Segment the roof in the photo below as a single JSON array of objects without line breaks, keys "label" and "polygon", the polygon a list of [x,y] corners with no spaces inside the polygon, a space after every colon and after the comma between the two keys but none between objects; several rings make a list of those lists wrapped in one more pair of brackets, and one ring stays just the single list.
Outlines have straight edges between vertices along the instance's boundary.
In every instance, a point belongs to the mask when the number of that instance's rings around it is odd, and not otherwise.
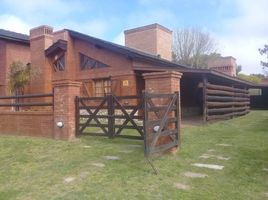
[{"label": "roof", "polygon": [[242,84],[246,86],[252,87],[256,86],[256,84],[230,76],[212,69],[195,69],[191,68],[163,59],[151,54],[131,48],[113,43],[84,34],[72,30],[66,29],[69,32],[70,36],[76,38],[84,40],[89,42],[95,45],[96,47],[101,48],[107,49],[120,54],[124,55],[129,58],[152,62],[159,64],[164,67],[173,68],[178,71],[184,73],[194,73],[205,74],[221,78],[226,79],[231,82]]},{"label": "roof", "polygon": [[56,52],[62,51],[66,51],[67,49],[67,41],[63,40],[59,40],[56,42],[48,48],[45,51],[46,56],[49,56],[55,53]]},{"label": "roof", "polygon": [[129,58],[136,59],[144,61],[154,62],[162,65],[171,67],[175,67],[179,69],[184,68],[186,69],[188,67],[161,58],[152,54],[148,53],[135,49],[120,45],[110,42],[100,39],[84,34],[72,30],[66,29],[64,29],[68,31],[71,37],[78,38],[89,42],[95,45],[96,47],[101,48],[107,49],[120,54],[124,55]]},{"label": "roof", "polygon": [[224,73],[211,69],[193,69],[189,68],[180,70],[182,73],[188,73],[205,74],[219,77],[220,78],[226,79],[231,82],[237,83],[252,87],[255,86],[257,86],[257,84],[247,81],[231,76],[228,75]]},{"label": "roof", "polygon": [[19,42],[27,44],[30,44],[29,37],[28,35],[14,32],[2,29],[0,29],[0,38],[13,41]]},{"label": "roof", "polygon": [[124,31],[125,34],[128,34],[138,32],[147,30],[151,29],[155,29],[157,28],[161,29],[166,32],[172,34],[172,31],[165,27],[157,23],[152,24],[148,25],[135,28],[127,30]]}]

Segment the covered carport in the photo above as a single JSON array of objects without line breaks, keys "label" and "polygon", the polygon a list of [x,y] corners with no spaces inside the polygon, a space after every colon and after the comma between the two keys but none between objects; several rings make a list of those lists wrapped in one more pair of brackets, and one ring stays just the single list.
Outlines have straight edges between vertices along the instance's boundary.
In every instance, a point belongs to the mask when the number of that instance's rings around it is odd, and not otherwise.
[{"label": "covered carport", "polygon": [[227,119],[232,117],[244,115],[248,113],[250,108],[250,102],[248,89],[252,84],[246,81],[233,77],[224,74],[213,70],[205,69],[182,69],[181,71],[183,74],[181,81],[181,99],[182,117],[182,121],[190,122],[191,120],[195,122],[205,122],[213,120]]}]

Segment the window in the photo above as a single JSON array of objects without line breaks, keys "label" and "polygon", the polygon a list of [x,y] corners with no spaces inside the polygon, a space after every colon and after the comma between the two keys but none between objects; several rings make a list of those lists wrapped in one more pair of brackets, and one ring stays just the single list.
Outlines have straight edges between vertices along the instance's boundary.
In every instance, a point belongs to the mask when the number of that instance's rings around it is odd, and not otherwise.
[{"label": "window", "polygon": [[109,66],[105,64],[94,59],[80,53],[80,69],[83,70],[91,69],[102,68],[108,67]]},{"label": "window", "polygon": [[111,80],[109,79],[98,79],[100,80],[96,80],[94,81],[95,91],[95,96],[97,97],[101,97],[106,95],[107,94],[111,93]]},{"label": "window", "polygon": [[53,62],[54,69],[56,72],[59,71],[64,71],[65,67],[65,57],[63,53],[61,56],[56,56],[55,59],[54,64]]}]

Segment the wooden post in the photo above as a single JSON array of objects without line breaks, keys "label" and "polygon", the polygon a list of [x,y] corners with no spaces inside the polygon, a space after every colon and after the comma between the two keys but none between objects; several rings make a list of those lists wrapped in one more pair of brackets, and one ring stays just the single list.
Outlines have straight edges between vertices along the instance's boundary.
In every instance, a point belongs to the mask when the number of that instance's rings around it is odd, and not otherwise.
[{"label": "wooden post", "polygon": [[75,110],[76,116],[75,118],[76,122],[75,127],[76,133],[76,137],[80,136],[79,135],[79,130],[80,116],[79,102],[80,102],[78,95],[77,97],[76,95],[75,100]]},{"label": "wooden post", "polygon": [[207,81],[208,83],[207,78],[204,74],[203,77],[203,123],[206,123],[207,121]]},{"label": "wooden post", "polygon": [[108,113],[108,133],[110,138],[113,137],[114,137],[115,133],[115,126],[114,128],[115,123],[114,112],[114,108],[113,95],[111,94],[109,94],[105,97],[109,99],[107,99]]}]

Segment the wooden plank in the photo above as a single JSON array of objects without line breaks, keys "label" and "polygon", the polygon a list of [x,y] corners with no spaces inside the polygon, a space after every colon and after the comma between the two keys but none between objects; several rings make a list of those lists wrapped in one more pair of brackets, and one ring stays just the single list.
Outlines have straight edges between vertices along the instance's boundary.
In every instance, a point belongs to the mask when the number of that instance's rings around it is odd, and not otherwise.
[{"label": "wooden plank", "polygon": [[232,97],[216,96],[207,96],[206,100],[207,99],[209,101],[248,101],[249,99],[250,98],[236,97]]},{"label": "wooden plank", "polygon": [[235,106],[239,106],[250,105],[250,102],[249,101],[241,102],[209,102],[211,101],[207,102],[207,106],[210,107],[220,107]]},{"label": "wooden plank", "polygon": [[223,114],[217,115],[212,115],[208,116],[208,120],[212,120],[223,119],[229,118],[233,116],[238,116],[247,114],[249,111],[250,110],[246,110],[241,112],[230,113],[222,115]]},{"label": "wooden plank", "polygon": [[53,97],[53,93],[46,93],[42,94],[35,94],[25,95],[9,96],[0,96],[0,99],[13,99],[20,98],[18,99],[27,98],[34,98],[49,97]]},{"label": "wooden plank", "polygon": [[224,90],[226,91],[237,92],[248,94],[249,92],[248,90],[244,89],[235,88],[227,86],[219,85],[208,83],[207,85],[208,89]]},{"label": "wooden plank", "polygon": [[0,107],[13,107],[17,106],[21,107],[28,106],[53,106],[53,103],[37,102],[32,102],[30,103],[2,103],[1,102]]},{"label": "wooden plank", "polygon": [[149,151],[151,155],[152,154],[166,151],[167,150],[178,145],[179,144],[177,140],[176,140],[172,142],[167,144],[160,145],[156,147],[153,146],[152,148],[151,146]]},{"label": "wooden plank", "polygon": [[227,96],[242,97],[249,97],[249,94],[241,93],[226,91],[222,90],[208,89],[206,90],[207,94],[212,95],[222,95]]},{"label": "wooden plank", "polygon": [[250,108],[248,107],[231,107],[229,108],[218,108],[208,109],[208,112],[209,114],[214,113],[219,113],[228,112],[232,112],[242,110],[246,110]]},{"label": "wooden plank", "polygon": [[[151,106],[153,107],[148,107],[147,111],[148,109],[149,113],[151,111],[155,112],[156,111],[161,111],[169,109],[168,108],[168,106]],[[172,111],[177,109],[177,108],[174,104],[171,108]]]},{"label": "wooden plank", "polygon": [[[155,120],[147,121],[146,124],[148,127],[152,127],[160,124],[163,119],[159,119]],[[175,117],[168,117],[166,121],[166,123],[172,123],[177,122],[177,118]]]}]

